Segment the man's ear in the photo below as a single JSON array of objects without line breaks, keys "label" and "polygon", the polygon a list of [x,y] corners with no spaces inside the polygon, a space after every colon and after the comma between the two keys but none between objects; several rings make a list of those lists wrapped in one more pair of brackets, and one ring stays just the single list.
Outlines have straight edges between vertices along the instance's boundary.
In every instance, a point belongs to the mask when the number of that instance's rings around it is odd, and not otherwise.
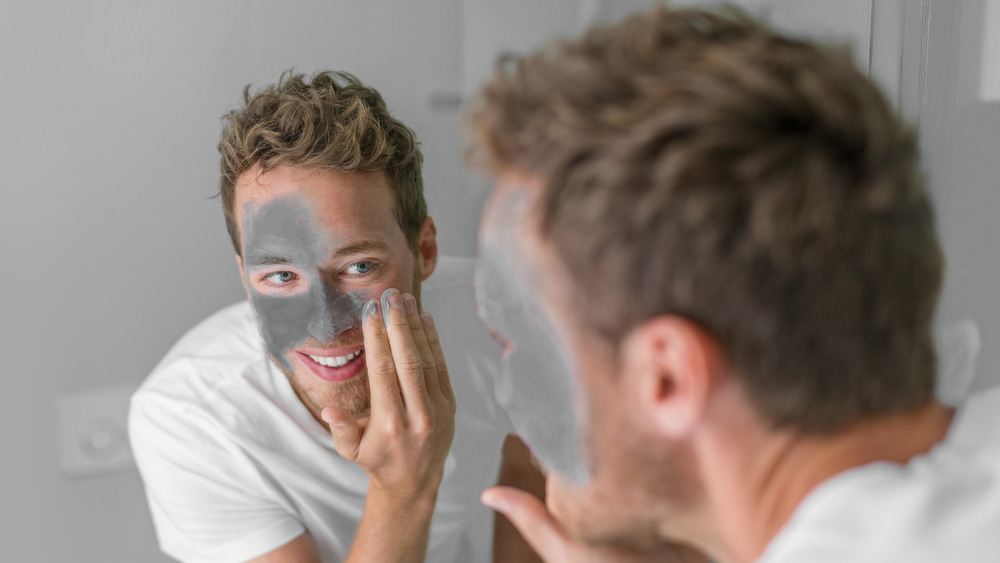
[{"label": "man's ear", "polygon": [[436,227],[432,217],[428,217],[424,220],[419,233],[417,258],[421,274],[421,281],[426,281],[434,271],[437,263],[438,255],[438,248],[436,238]]},{"label": "man's ear", "polygon": [[623,343],[622,350],[625,367],[625,377],[630,378],[634,404],[642,411],[643,418],[653,422],[656,432],[672,439],[682,439],[691,436],[699,427],[706,414],[708,404],[724,364],[721,348],[716,340],[698,325],[680,317],[667,315],[654,318],[629,334]]}]

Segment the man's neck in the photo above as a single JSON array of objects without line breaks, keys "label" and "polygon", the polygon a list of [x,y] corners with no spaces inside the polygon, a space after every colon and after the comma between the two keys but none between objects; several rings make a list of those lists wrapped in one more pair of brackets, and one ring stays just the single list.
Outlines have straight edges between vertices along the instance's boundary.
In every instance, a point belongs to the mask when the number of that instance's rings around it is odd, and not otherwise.
[{"label": "man's neck", "polygon": [[714,432],[708,431],[701,446],[702,468],[712,513],[721,525],[729,553],[737,563],[755,561],[791,517],[806,496],[825,481],[847,470],[875,462],[904,464],[929,450],[944,439],[955,411],[934,401],[913,411],[871,418],[833,435],[811,435],[782,431],[770,431],[742,404],[744,413],[726,417],[722,422],[726,427]]}]

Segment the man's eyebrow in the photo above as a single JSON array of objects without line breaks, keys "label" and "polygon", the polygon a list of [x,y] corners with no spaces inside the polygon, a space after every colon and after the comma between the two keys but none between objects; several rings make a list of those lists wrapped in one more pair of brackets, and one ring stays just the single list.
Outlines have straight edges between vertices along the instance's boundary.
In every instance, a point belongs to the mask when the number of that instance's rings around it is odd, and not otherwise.
[{"label": "man's eyebrow", "polygon": [[369,252],[387,252],[391,250],[388,244],[382,241],[372,241],[362,241],[339,248],[333,255],[334,258],[339,258],[350,255]]},{"label": "man's eyebrow", "polygon": [[282,265],[288,265],[293,262],[288,258],[280,256],[268,254],[252,254],[248,258],[249,265],[259,266]]}]

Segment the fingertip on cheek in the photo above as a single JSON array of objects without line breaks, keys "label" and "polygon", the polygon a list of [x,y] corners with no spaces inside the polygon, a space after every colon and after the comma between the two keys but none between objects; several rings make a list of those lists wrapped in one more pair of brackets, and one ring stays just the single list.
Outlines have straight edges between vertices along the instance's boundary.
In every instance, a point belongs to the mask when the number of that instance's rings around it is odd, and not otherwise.
[{"label": "fingertip on cheek", "polygon": [[407,314],[413,314],[416,310],[416,305],[415,298],[410,294],[404,294],[402,300],[403,298],[403,307]]}]

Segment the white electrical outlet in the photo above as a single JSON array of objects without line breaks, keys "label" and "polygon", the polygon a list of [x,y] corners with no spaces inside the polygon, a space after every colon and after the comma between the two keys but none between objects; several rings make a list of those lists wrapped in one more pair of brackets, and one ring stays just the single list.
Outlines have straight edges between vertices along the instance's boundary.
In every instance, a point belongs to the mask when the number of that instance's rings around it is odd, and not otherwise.
[{"label": "white electrical outlet", "polygon": [[132,386],[117,386],[81,392],[62,397],[57,402],[57,422],[59,442],[59,460],[62,471],[69,476],[90,476],[116,472],[134,467],[134,463],[129,445],[126,426],[129,398],[136,389]]}]

